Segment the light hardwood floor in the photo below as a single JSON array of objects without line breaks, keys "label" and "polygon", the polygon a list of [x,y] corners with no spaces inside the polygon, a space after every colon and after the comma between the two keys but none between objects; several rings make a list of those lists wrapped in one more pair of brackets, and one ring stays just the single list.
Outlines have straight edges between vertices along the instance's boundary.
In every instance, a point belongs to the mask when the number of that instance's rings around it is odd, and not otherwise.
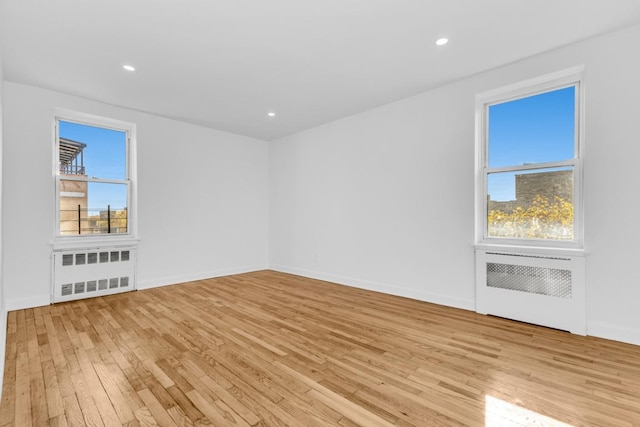
[{"label": "light hardwood floor", "polygon": [[13,312],[9,312],[7,350],[0,418],[0,426],[91,425],[173,425],[400,426],[443,426],[566,425],[621,426],[640,425],[640,347],[586,337],[425,303],[269,271],[263,271]]}]

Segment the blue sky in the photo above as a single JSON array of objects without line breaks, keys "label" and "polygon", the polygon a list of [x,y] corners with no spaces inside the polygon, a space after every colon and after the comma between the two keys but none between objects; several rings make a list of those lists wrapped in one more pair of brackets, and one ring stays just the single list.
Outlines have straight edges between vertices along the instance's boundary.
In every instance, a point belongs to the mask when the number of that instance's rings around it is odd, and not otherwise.
[{"label": "blue sky", "polygon": [[[571,159],[574,155],[574,111],[575,89],[574,86],[516,100],[489,106],[489,144],[488,163],[491,168]],[[84,165],[88,176],[109,179],[126,179],[126,132],[60,121],[59,136],[88,144],[84,151]],[[126,185],[89,183],[89,210],[104,210],[109,204],[113,210],[126,207]],[[502,201],[515,199],[515,173],[509,172],[490,175],[488,192],[492,200]]]},{"label": "blue sky", "polygon": [[[566,160],[574,158],[575,111],[575,87],[570,87],[489,106],[489,125],[488,129],[489,141],[488,164],[490,168],[520,165],[527,163],[540,163]],[[502,201],[515,199],[515,173],[492,174],[489,178],[488,192],[492,200]]]},{"label": "blue sky", "polygon": [[[126,179],[126,132],[107,129],[69,122],[59,121],[59,136],[86,144],[87,146],[84,150],[84,163],[86,174],[90,177],[109,179]],[[111,209],[123,209],[126,205],[126,186],[118,184],[89,183],[88,196],[88,206],[90,211],[106,210],[107,205],[111,205]]]}]

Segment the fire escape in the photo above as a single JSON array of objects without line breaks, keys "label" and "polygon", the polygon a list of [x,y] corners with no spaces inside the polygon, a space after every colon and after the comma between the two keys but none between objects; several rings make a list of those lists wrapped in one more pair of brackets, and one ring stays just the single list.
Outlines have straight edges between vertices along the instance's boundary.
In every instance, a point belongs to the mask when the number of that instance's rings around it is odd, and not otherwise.
[{"label": "fire escape", "polygon": [[61,174],[72,175],[85,175],[83,152],[84,148],[86,148],[86,144],[68,139],[63,138],[59,138],[59,164]]}]

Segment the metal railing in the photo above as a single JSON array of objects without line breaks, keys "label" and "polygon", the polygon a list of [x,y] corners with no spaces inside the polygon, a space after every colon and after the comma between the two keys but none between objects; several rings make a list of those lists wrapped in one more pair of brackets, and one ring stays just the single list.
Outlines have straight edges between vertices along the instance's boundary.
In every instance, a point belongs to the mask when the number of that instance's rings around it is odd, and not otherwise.
[{"label": "metal railing", "polygon": [[85,168],[83,165],[69,164],[61,164],[60,167],[60,172],[61,174],[72,175],[85,175]]},{"label": "metal railing", "polygon": [[106,234],[126,234],[128,231],[128,213],[127,209],[112,209],[110,205],[105,208],[84,208],[80,205],[77,205],[77,209],[72,209],[60,210],[60,235],[67,235]]}]

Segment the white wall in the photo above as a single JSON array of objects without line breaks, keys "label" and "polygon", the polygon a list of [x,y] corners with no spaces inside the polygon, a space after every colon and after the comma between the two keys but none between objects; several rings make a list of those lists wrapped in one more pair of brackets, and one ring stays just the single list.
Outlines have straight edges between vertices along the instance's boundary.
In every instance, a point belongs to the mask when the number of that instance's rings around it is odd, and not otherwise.
[{"label": "white wall", "polygon": [[471,246],[473,233],[473,138],[459,122],[460,117],[471,117],[473,127],[474,105],[466,100],[467,91],[462,87],[431,92],[428,96],[416,97],[273,142],[270,154],[271,245],[270,256],[272,268],[464,308],[473,308],[473,251]]},{"label": "white wall", "polygon": [[640,82],[640,56],[635,54],[640,41],[640,27],[633,28],[572,45],[429,92],[272,142],[270,146],[262,141],[203,128],[32,87],[6,82],[0,100],[4,107],[3,156],[3,215],[3,277],[5,308],[12,309],[48,303],[50,282],[49,245],[54,230],[51,117],[55,106],[137,123],[138,130],[140,242],[138,277],[140,288],[267,267],[280,270],[468,309],[474,309],[473,216],[474,97],[476,93],[585,63],[586,105],[585,211],[587,256],[588,334],[640,344],[640,293],[635,266],[639,255],[636,242],[640,241],[637,164],[640,153]]},{"label": "white wall", "polygon": [[11,249],[4,252],[4,280],[7,309],[12,309],[48,304],[50,292],[50,244],[54,229],[54,184],[52,178],[52,115],[56,107],[132,122],[137,125],[138,157],[138,224],[140,240],[138,254],[138,287],[143,288],[259,269],[267,267],[268,197],[268,144],[262,141],[183,123],[33,87],[4,82],[4,179],[7,184],[4,189],[4,247]]},{"label": "white wall", "polygon": [[2,58],[0,54],[0,399],[2,394],[6,340],[6,327],[7,315],[4,292],[4,286],[2,278],[2,262],[1,262],[3,253],[2,238],[4,228],[2,210],[3,205],[2,188],[2,163],[3,141],[3,103],[4,99],[3,90],[3,75]]},{"label": "white wall", "polygon": [[588,334],[640,344],[640,291],[637,266],[640,232],[637,164],[640,157],[640,55],[636,54],[640,41],[639,26],[575,44],[516,63],[410,98],[271,142],[270,153],[270,265],[275,269],[468,309],[474,309],[474,257],[471,245],[474,234],[474,101],[477,93],[581,64],[585,64],[586,111],[585,210],[587,257]]}]

